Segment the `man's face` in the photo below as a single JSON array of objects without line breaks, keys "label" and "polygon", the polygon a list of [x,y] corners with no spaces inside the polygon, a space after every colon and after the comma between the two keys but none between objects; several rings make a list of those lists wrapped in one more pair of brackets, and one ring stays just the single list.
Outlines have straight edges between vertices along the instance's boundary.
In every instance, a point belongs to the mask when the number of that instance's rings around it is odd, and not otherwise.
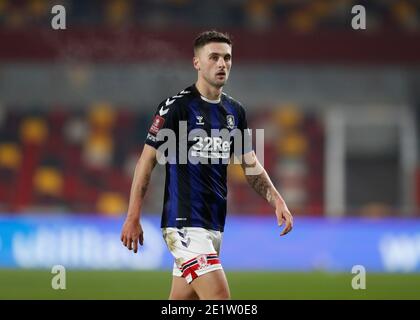
[{"label": "man's face", "polygon": [[219,88],[224,86],[229,76],[232,62],[232,50],[229,44],[225,43],[211,42],[196,51],[193,61],[195,69],[198,71],[198,76],[203,78],[206,82],[215,87]]}]

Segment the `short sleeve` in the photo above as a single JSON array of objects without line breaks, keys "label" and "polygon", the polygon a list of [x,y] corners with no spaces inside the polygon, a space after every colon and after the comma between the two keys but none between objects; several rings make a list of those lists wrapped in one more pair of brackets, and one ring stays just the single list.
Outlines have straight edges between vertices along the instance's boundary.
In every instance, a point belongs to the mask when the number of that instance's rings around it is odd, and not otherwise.
[{"label": "short sleeve", "polygon": [[[243,107],[239,105],[239,119],[237,129],[239,130],[238,134],[242,139],[242,149],[241,147],[238,151],[236,147],[233,153],[237,156],[240,156],[247,153],[253,151],[252,142],[252,135],[251,131],[248,127],[248,125],[246,113]],[[236,138],[236,133],[235,135],[235,140]]]},{"label": "short sleeve", "polygon": [[178,119],[177,108],[175,103],[169,103],[172,102],[168,99],[160,103],[155,113],[145,141],[145,143],[157,149],[165,142],[162,140],[158,140],[157,136],[160,130],[165,129],[171,129],[177,132],[178,123]]}]

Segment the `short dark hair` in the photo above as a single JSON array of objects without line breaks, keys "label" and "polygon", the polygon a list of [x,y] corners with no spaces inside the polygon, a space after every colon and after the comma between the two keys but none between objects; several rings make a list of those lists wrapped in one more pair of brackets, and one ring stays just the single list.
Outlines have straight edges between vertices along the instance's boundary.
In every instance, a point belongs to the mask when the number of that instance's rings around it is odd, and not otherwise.
[{"label": "short dark hair", "polygon": [[199,34],[194,41],[194,52],[198,49],[203,47],[204,46],[209,43],[214,42],[226,43],[232,46],[232,42],[231,38],[227,33],[223,33],[213,30],[209,31],[206,31]]}]

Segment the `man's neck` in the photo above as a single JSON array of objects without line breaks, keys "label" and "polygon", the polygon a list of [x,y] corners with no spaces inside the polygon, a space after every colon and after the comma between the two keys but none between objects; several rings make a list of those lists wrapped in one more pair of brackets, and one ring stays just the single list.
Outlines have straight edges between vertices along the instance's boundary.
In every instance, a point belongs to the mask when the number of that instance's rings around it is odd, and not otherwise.
[{"label": "man's neck", "polygon": [[199,91],[200,95],[209,100],[219,100],[221,96],[223,87],[217,88],[209,85],[203,81],[200,81],[200,78],[195,84],[198,91]]}]

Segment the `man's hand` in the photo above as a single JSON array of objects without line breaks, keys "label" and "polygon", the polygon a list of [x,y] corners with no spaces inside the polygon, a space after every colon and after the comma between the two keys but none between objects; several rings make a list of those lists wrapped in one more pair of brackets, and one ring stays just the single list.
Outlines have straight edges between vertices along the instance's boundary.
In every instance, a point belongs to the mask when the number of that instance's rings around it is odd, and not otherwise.
[{"label": "man's hand", "polygon": [[123,226],[121,236],[121,242],[122,240],[124,246],[131,250],[133,249],[134,253],[137,253],[138,249],[138,244],[143,245],[143,230],[140,223],[137,219],[133,220],[127,218]]},{"label": "man's hand", "polygon": [[276,213],[278,224],[280,227],[285,221],[285,226],[281,234],[279,235],[281,236],[285,235],[292,230],[293,226],[293,219],[292,215],[284,202],[285,201],[277,201],[276,204]]}]

